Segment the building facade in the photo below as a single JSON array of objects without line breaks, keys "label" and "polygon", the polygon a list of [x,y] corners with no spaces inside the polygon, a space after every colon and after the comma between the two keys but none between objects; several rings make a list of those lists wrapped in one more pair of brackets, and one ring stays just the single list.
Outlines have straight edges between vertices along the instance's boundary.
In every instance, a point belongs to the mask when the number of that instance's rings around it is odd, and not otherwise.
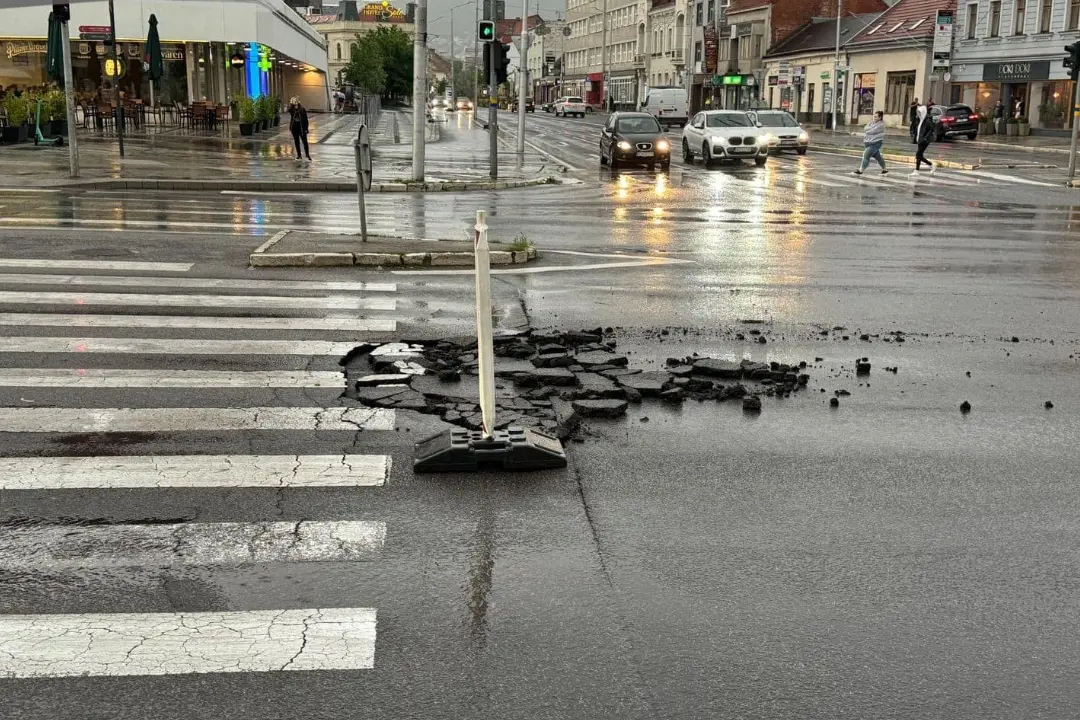
[{"label": "building facade", "polygon": [[572,31],[565,44],[562,74],[563,94],[583,96],[586,103],[599,107],[609,100],[616,106],[623,109],[636,107],[640,100],[646,70],[645,51],[648,3],[642,0],[567,0],[567,24]]},{"label": "building facade", "polygon": [[325,39],[327,52],[327,75],[331,84],[340,85],[343,81],[343,73],[351,58],[351,48],[357,37],[382,26],[399,28],[411,37],[414,33],[414,5],[410,3],[403,8],[374,2],[359,6],[355,0],[347,0],[338,6],[311,7],[306,17],[307,22]]},{"label": "building facade", "polygon": [[[118,63],[112,64],[102,40],[80,38],[80,26],[108,27],[109,7],[107,2],[83,2],[71,4],[70,38],[75,90],[80,103],[111,102],[118,90],[125,98],[158,104],[203,101],[226,105],[237,95],[276,94],[286,98],[296,94],[310,109],[325,109],[328,105],[325,44],[322,37],[311,29],[297,12],[280,0],[257,0],[253,2],[214,2],[154,0],[114,0]],[[24,88],[47,85],[45,69],[48,6],[6,9],[0,35],[0,86]],[[149,78],[142,66],[150,14],[156,15],[165,63],[165,76],[152,99]]]},{"label": "building facade", "polygon": [[952,99],[989,113],[1000,98],[1010,115],[1022,114],[1029,118],[1032,127],[1048,132],[1071,129],[1072,114],[1069,110],[1073,101],[1075,88],[1062,64],[1064,47],[1080,40],[1080,0],[976,0],[971,2],[961,2],[957,10],[951,71]]},{"label": "building facade", "polygon": [[530,37],[527,62],[531,84],[531,94],[537,104],[554,101],[558,96],[561,86],[562,61],[566,39],[564,32],[567,23],[561,19],[554,21],[545,21],[542,27],[530,32]]},{"label": "building facade", "polygon": [[[687,0],[655,0],[650,4],[645,31],[646,44],[646,66],[643,74],[646,86],[665,86],[688,87],[686,66],[690,27],[687,23]],[[641,88],[638,97],[643,99],[645,88]]]}]

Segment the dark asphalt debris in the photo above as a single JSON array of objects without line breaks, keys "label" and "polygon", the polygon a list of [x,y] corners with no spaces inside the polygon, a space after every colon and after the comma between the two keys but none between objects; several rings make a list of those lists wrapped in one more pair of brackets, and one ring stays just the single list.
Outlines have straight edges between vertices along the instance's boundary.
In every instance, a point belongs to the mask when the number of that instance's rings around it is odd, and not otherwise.
[{"label": "dark asphalt debris", "polygon": [[1054,406],[1052,401],[1048,400],[1044,403],[1044,407],[1047,409],[1052,409]]},{"label": "dark asphalt debris", "polygon": [[966,400],[961,403],[960,407],[960,411],[965,414],[969,413],[972,408],[971,404]]},{"label": "dark asphalt debris", "polygon": [[[664,370],[646,370],[630,367],[629,358],[616,353],[617,342],[603,329],[573,332],[529,332],[494,339],[497,430],[512,426],[533,428],[563,440],[572,439],[583,418],[616,418],[625,415],[628,406],[652,398],[668,403],[741,400],[745,411],[760,412],[763,397],[786,397],[806,387],[811,376],[798,372],[807,365],[744,360],[738,362],[692,355],[667,358]],[[439,416],[443,421],[473,430],[482,429],[482,416],[475,382],[451,385],[466,376],[476,376],[479,371],[475,336],[437,340],[365,344],[351,350],[340,362],[348,379],[342,399],[365,406],[409,410]]]},{"label": "dark asphalt debris", "polygon": [[829,403],[830,407],[835,408],[839,407],[840,403],[838,397],[834,397],[830,399]]}]

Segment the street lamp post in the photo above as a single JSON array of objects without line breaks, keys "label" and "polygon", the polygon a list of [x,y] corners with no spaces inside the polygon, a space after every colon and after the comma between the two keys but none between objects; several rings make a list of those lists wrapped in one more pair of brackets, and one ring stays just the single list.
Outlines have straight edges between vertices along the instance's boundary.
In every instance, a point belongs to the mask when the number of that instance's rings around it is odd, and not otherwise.
[{"label": "street lamp post", "polygon": [[832,124],[833,133],[837,132],[838,109],[840,102],[840,80],[839,75],[840,59],[841,24],[843,0],[837,0],[837,15],[835,33],[835,52],[833,70]]},{"label": "street lamp post", "polygon": [[417,0],[413,61],[413,107],[412,170],[413,180],[423,183],[425,176],[425,148],[427,81],[427,0]]}]

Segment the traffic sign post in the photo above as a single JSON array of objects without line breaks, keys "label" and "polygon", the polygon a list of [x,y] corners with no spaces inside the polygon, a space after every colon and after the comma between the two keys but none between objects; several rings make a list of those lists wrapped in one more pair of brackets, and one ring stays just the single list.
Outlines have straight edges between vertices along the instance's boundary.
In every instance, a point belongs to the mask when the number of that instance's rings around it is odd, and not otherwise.
[{"label": "traffic sign post", "polygon": [[357,139],[354,144],[354,150],[357,181],[357,189],[362,242],[367,242],[367,233],[365,191],[370,191],[372,180],[372,166],[370,140],[366,125],[362,124],[359,129]]}]

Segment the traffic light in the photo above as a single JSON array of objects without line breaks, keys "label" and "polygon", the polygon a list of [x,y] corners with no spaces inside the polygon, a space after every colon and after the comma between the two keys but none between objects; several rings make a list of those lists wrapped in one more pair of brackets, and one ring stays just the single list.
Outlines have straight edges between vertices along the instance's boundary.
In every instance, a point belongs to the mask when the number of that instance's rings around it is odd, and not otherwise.
[{"label": "traffic light", "polygon": [[495,36],[495,22],[491,20],[479,20],[477,28],[477,39],[482,42],[489,42],[494,40]]},{"label": "traffic light", "polygon": [[1069,69],[1070,77],[1073,82],[1077,82],[1080,77],[1080,42],[1064,47],[1068,55],[1063,61],[1063,66]]},{"label": "traffic light", "polygon": [[495,63],[496,83],[499,84],[506,82],[508,75],[510,45],[497,43],[492,45],[496,53],[495,58]]}]

